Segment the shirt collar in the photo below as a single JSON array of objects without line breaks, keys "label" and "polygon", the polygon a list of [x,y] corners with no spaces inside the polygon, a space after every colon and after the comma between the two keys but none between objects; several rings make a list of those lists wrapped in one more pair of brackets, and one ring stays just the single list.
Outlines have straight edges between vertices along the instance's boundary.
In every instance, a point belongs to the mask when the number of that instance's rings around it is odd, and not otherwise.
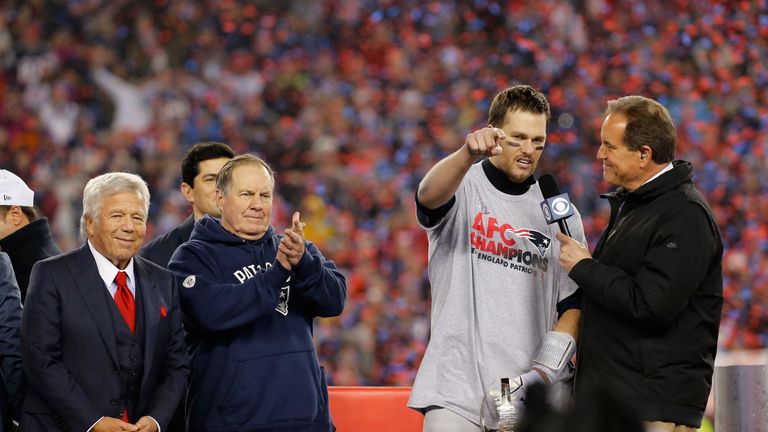
[{"label": "shirt collar", "polygon": [[536,182],[533,176],[531,176],[519,183],[512,181],[503,171],[498,168],[488,159],[484,159],[482,162],[482,167],[487,178],[496,189],[503,193],[510,195],[522,195],[528,191],[531,185],[535,184]]},{"label": "shirt collar", "polygon": [[667,166],[652,177],[646,181],[643,185],[647,184],[659,177],[665,173],[674,169],[673,163],[669,162]]},{"label": "shirt collar", "polygon": [[[89,239],[87,243],[91,252],[94,257],[100,277],[104,282],[111,295],[114,296],[117,288],[116,284],[114,280],[117,274],[120,270],[105,257],[94,248]],[[135,296],[134,272],[134,260],[132,257],[124,270],[126,273],[128,286],[133,295]]]}]

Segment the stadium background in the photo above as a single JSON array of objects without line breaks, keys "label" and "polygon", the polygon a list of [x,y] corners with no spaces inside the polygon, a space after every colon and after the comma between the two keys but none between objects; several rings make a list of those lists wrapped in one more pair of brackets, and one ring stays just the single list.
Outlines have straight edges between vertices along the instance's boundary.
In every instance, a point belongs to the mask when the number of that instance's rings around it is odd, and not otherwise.
[{"label": "stadium background", "polygon": [[725,292],[720,348],[723,356],[743,350],[764,350],[768,333],[768,159],[768,1],[608,1],[604,0],[507,2],[485,1],[392,1],[312,0],[281,2],[192,1],[6,0],[0,6],[0,166],[18,174],[30,184],[62,250],[71,250],[81,242],[77,230],[83,185],[90,177],[108,171],[131,171],[147,179],[152,195],[149,239],[181,223],[190,210],[178,190],[180,158],[194,142],[211,139],[226,142],[238,152],[253,152],[266,158],[277,171],[276,228],[285,227],[290,211],[301,210],[309,236],[348,276],[349,302],[342,317],[318,321],[315,331],[319,355],[333,385],[411,385],[429,333],[429,289],[426,273],[426,238],[415,222],[413,197],[418,181],[435,162],[462,144],[465,133],[485,125],[490,98],[499,90],[515,83],[529,83],[546,92],[554,108],[548,141],[538,173],[553,172],[583,214],[587,237],[593,246],[609,214],[597,194],[609,190],[595,156],[605,101],[629,93],[653,97],[669,107],[678,126],[678,158],[694,162],[697,183],[712,205],[723,233]]}]

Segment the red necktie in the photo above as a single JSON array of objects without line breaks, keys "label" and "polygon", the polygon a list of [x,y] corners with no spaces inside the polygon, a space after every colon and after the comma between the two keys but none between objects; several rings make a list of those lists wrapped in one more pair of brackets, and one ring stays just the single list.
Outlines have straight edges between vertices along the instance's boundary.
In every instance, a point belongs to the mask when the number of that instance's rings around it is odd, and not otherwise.
[{"label": "red necktie", "polygon": [[136,311],[134,298],[130,290],[127,285],[126,273],[120,270],[115,277],[115,281],[117,285],[117,290],[115,294],[114,299],[119,310],[125,321],[132,333],[135,331]]}]

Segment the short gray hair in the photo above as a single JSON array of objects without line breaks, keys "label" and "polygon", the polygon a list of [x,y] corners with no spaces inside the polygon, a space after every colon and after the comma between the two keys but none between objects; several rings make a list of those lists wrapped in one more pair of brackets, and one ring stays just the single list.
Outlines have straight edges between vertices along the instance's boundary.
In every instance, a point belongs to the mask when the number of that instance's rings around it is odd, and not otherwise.
[{"label": "short gray hair", "polygon": [[127,192],[135,192],[140,194],[144,202],[144,208],[145,216],[148,215],[150,196],[146,182],[139,176],[134,174],[122,172],[112,172],[97,176],[88,181],[84,189],[83,196],[83,211],[80,222],[80,231],[83,238],[87,238],[86,217],[96,220],[104,199],[117,194]]},{"label": "short gray hair", "polygon": [[268,163],[259,157],[251,154],[242,154],[230,159],[221,169],[217,177],[216,187],[222,194],[226,194],[232,181],[233,173],[238,166],[251,165],[261,166],[265,168],[273,184],[275,183],[274,172]]}]

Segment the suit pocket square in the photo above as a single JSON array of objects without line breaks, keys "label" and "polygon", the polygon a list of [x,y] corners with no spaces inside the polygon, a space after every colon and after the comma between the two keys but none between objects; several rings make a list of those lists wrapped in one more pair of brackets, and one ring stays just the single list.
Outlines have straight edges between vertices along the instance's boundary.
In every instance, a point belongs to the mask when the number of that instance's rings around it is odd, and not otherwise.
[{"label": "suit pocket square", "polygon": [[160,308],[160,316],[162,317],[166,317],[167,315],[167,310],[165,306],[163,305],[161,305]]}]

